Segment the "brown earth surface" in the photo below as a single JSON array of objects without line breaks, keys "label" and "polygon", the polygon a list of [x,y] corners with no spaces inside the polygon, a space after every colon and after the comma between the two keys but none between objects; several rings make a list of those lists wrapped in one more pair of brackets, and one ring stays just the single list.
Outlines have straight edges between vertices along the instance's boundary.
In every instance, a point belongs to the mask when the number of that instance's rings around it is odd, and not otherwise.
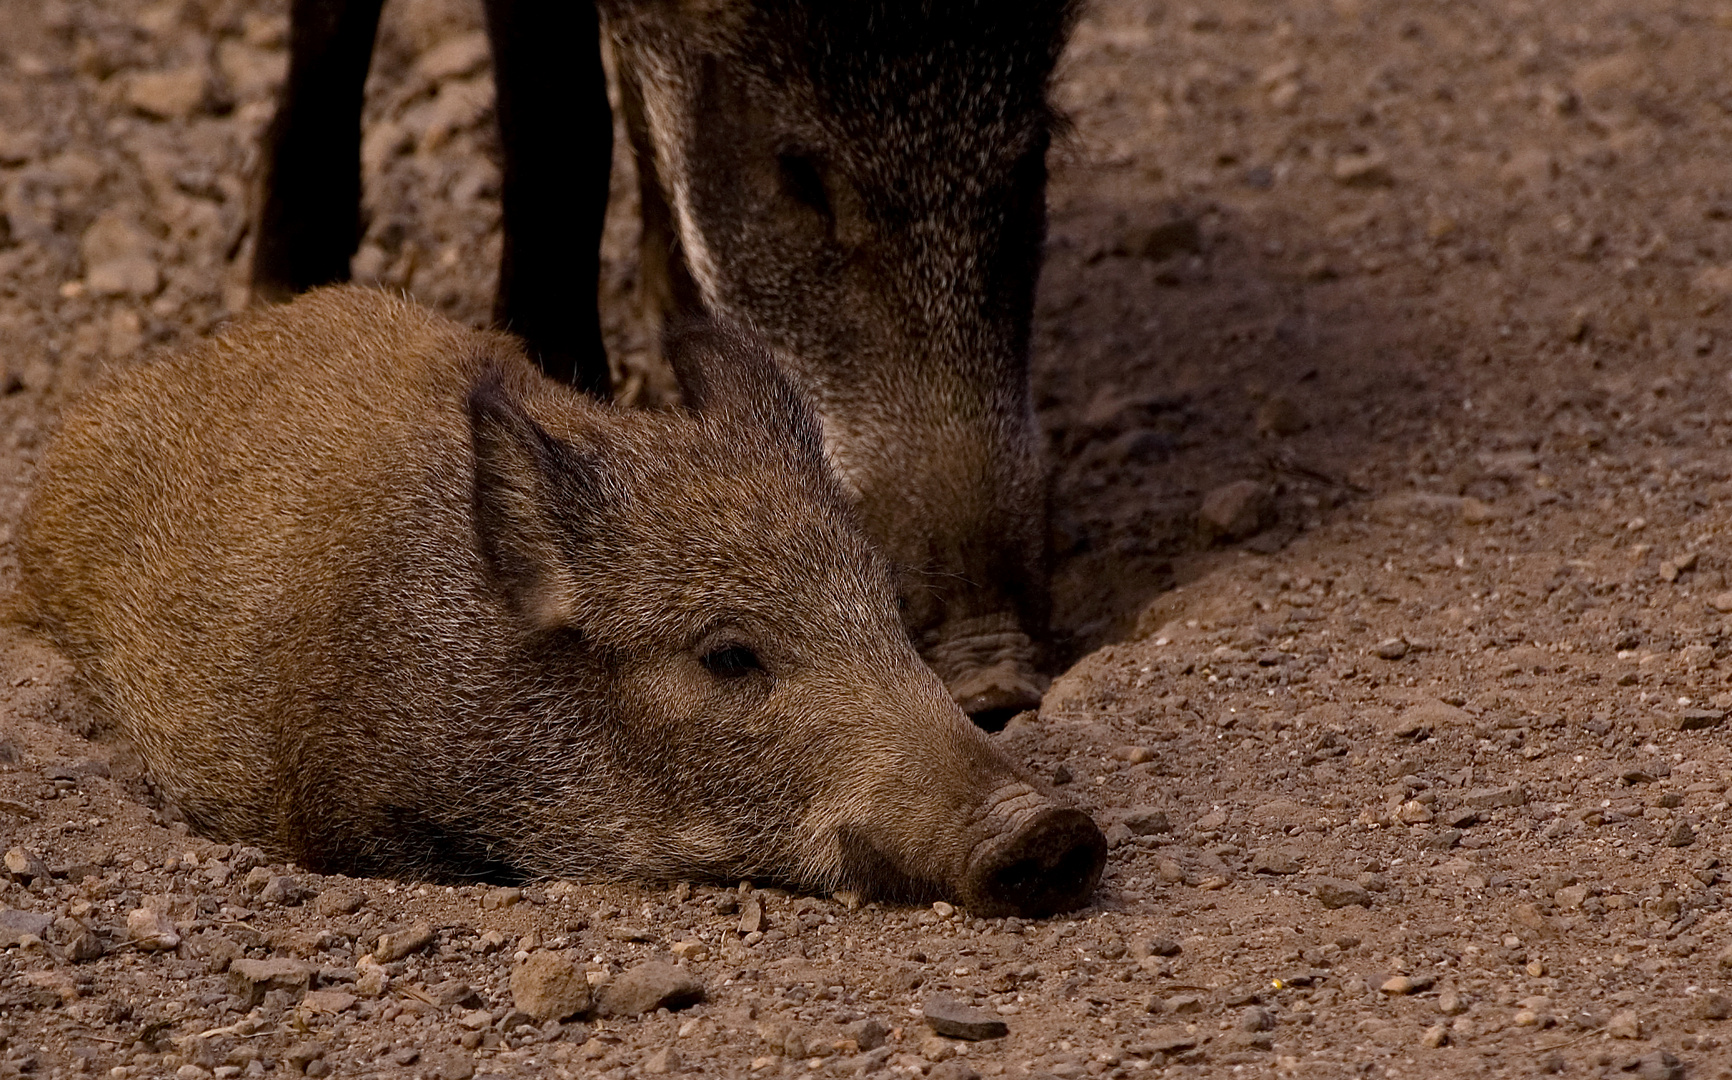
[{"label": "brown earth surface", "polygon": [[[1053,229],[1036,330],[1037,399],[1053,450],[1060,676],[1042,707],[999,736],[1110,826],[1113,858],[1094,905],[1032,925],[741,888],[541,884],[518,891],[318,878],[188,834],[118,746],[96,742],[55,658],[12,641],[0,671],[0,847],[8,848],[0,908],[0,1075],[431,1077],[641,1075],[1463,1076],[1732,1077],[1732,914],[1725,899],[1732,692],[1732,113],[1732,6],[1720,0],[1096,2],[1068,51],[1058,96],[1077,124],[1052,183]],[[284,63],[282,3],[11,3],[0,62],[0,591],[16,572],[11,530],[56,413],[98,368],[208,331],[245,302],[247,172]],[[475,6],[459,0],[393,0],[369,92],[368,235],[356,272],[475,323],[489,311],[499,221],[485,50]],[[527,956],[551,956],[616,989],[641,961],[670,957],[704,985],[706,1001],[680,1011],[542,1024],[515,1012],[509,980]],[[608,239],[608,327],[634,402],[666,397],[633,307],[630,200],[623,198]],[[998,1014],[1009,1035],[970,1043],[933,1036],[921,1009],[942,994]]]}]

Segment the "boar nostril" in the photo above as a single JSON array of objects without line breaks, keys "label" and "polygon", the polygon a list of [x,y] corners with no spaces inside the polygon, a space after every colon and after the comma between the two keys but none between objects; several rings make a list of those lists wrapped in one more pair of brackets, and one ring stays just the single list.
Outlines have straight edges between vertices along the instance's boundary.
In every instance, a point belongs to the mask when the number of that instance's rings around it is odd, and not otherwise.
[{"label": "boar nostril", "polygon": [[1105,867],[1106,843],[1103,833],[1086,814],[1071,808],[1052,807],[1041,812],[1018,829],[988,842],[970,867],[963,898],[972,911],[984,917],[1011,914],[1027,917],[1043,917],[1082,906],[1093,892]]}]

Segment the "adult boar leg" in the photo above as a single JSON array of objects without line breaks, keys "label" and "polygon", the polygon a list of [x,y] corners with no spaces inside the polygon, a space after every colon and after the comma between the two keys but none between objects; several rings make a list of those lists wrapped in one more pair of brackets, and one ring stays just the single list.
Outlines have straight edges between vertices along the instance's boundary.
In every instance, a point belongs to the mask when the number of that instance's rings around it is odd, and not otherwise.
[{"label": "adult boar leg", "polygon": [[275,116],[264,138],[252,273],[253,296],[276,303],[319,285],[349,280],[350,260],[360,240],[360,156],[362,95],[383,0],[292,0],[290,28],[291,62]]},{"label": "adult boar leg", "polygon": [[601,56],[598,17],[593,4],[566,0],[488,0],[487,21],[493,55],[503,162],[502,199],[503,247],[495,314],[498,324],[524,337],[544,372],[602,398],[610,394],[610,379],[598,313],[599,249],[608,200],[613,128]]}]

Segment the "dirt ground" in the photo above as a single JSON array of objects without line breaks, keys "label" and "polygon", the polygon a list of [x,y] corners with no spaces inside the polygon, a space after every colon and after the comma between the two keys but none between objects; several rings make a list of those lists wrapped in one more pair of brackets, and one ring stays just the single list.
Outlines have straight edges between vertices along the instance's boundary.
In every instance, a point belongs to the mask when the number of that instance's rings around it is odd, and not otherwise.
[{"label": "dirt ground", "polygon": [[[9,644],[0,686],[0,894],[0,1075],[126,1077],[744,1075],[1480,1077],[1732,1078],[1732,912],[1726,902],[1732,676],[1732,3],[1640,1],[1096,0],[1065,59],[1059,97],[1077,126],[1054,175],[1050,251],[1036,322],[1037,397],[1053,457],[1060,676],[1041,709],[999,735],[1111,827],[1112,859],[1096,903],[1072,916],[1031,924],[738,888],[539,885],[519,891],[320,878],[188,835],[121,749],[81,738],[89,722],[51,657]],[[98,368],[208,331],[244,302],[246,176],[284,62],[281,2],[9,4],[0,66],[0,591],[15,572],[11,530],[56,412]],[[473,322],[489,311],[499,213],[479,12],[461,0],[393,0],[369,95],[368,234],[355,271]],[[552,951],[618,989],[646,959],[677,961],[707,996],[684,1010],[540,1025],[516,1011],[508,980],[525,957]],[[608,326],[635,402],[665,393],[632,310],[629,199],[608,238]],[[1009,1035],[973,1042],[933,1036],[921,1012],[939,994],[997,1013]]]}]

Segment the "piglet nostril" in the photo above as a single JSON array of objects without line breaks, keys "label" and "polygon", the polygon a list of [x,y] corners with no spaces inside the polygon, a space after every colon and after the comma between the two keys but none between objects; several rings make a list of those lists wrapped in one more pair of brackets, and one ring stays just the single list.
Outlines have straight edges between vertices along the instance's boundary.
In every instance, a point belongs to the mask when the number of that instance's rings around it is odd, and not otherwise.
[{"label": "piglet nostril", "polygon": [[965,877],[963,901],[980,916],[1016,915],[1026,917],[1043,917],[1082,906],[1092,894],[1104,869],[1107,848],[1104,834],[1086,814],[1071,808],[1052,807],[1036,814],[1018,828],[986,842],[976,854]]}]

